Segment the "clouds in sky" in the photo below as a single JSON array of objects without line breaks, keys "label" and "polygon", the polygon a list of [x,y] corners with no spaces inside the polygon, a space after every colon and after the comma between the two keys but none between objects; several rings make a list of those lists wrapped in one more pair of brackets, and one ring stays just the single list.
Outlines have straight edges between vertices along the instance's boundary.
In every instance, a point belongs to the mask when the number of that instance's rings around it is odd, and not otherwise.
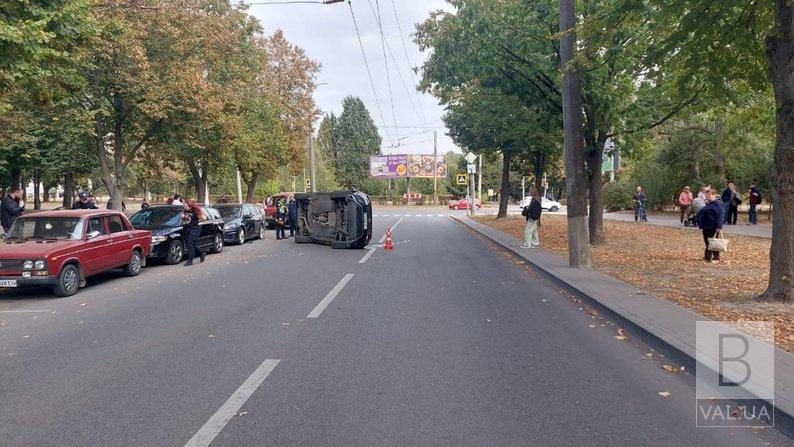
[{"label": "clouds in sky", "polygon": [[[277,29],[282,29],[287,39],[304,49],[307,55],[322,65],[318,80],[320,85],[314,96],[319,108],[324,112],[341,113],[341,100],[348,95],[359,96],[368,108],[383,138],[382,153],[432,153],[433,130],[438,130],[438,153],[457,149],[448,137],[441,118],[443,110],[432,96],[414,91],[420,75],[412,73],[411,68],[420,65],[426,57],[413,42],[411,35],[415,30],[415,25],[427,19],[431,11],[452,8],[443,0],[352,0],[352,5],[377,94],[377,102],[367,73],[348,4],[344,2],[330,5],[311,4],[257,5],[250,6],[249,13],[260,19],[266,34],[271,34]],[[385,62],[381,35],[376,17],[379,8],[384,37],[387,45]],[[388,62],[389,83],[385,63]]]}]

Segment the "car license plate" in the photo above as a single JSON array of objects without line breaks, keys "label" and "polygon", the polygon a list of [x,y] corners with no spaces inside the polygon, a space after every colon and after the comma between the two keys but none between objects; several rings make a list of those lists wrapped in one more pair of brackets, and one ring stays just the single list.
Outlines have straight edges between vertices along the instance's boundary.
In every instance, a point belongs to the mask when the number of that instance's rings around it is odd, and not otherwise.
[{"label": "car license plate", "polygon": [[0,280],[0,288],[10,288],[17,287],[17,281],[15,280]]}]

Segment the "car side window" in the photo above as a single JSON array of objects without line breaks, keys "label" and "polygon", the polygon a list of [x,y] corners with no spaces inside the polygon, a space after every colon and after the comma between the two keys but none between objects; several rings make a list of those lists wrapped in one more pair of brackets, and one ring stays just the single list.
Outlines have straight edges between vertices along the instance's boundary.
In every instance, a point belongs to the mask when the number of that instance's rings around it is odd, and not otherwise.
[{"label": "car side window", "polygon": [[254,216],[255,214],[252,207],[249,205],[244,205],[243,211],[243,215],[247,215]]},{"label": "car side window", "polygon": [[100,235],[104,235],[108,234],[105,228],[102,217],[91,217],[88,222],[88,234],[96,232]]},{"label": "car side window", "polygon": [[125,227],[120,217],[116,215],[111,215],[113,216],[108,216],[108,226],[111,233],[117,233],[126,231]]}]

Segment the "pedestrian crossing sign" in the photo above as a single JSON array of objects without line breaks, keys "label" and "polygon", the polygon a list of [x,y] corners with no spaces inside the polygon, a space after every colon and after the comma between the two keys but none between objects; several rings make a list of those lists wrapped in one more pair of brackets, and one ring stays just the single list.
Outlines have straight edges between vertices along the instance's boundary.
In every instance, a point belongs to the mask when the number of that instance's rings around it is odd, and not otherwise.
[{"label": "pedestrian crossing sign", "polygon": [[468,185],[468,174],[462,173],[456,175],[457,183],[457,185],[461,185],[463,186]]}]

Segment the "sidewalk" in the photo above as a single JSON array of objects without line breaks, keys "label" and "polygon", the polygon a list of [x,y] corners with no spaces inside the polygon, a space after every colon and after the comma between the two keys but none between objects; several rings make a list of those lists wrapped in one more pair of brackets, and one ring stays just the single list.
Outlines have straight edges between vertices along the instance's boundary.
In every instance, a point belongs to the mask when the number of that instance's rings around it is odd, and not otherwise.
[{"label": "sidewalk", "polygon": [[[569,268],[566,259],[541,249],[532,250],[520,248],[521,240],[508,234],[465,217],[452,216],[458,221],[484,236],[540,271],[550,279],[569,289],[596,307],[601,309],[634,335],[656,344],[691,370],[695,371],[695,338],[696,322],[708,319],[667,301],[647,294],[630,285],[593,270]],[[790,437],[794,433],[794,356],[775,347],[775,425]]]},{"label": "sidewalk", "polygon": [[[736,225],[723,225],[723,231],[727,233],[766,238],[772,238],[772,227],[768,224],[748,225],[744,222],[739,221]],[[692,230],[692,228],[687,228],[681,225],[679,217],[671,215],[659,214],[649,214],[647,224],[681,228],[687,230]],[[634,221],[634,216],[633,212],[618,212],[606,213],[603,214],[604,219],[632,222]]]}]

